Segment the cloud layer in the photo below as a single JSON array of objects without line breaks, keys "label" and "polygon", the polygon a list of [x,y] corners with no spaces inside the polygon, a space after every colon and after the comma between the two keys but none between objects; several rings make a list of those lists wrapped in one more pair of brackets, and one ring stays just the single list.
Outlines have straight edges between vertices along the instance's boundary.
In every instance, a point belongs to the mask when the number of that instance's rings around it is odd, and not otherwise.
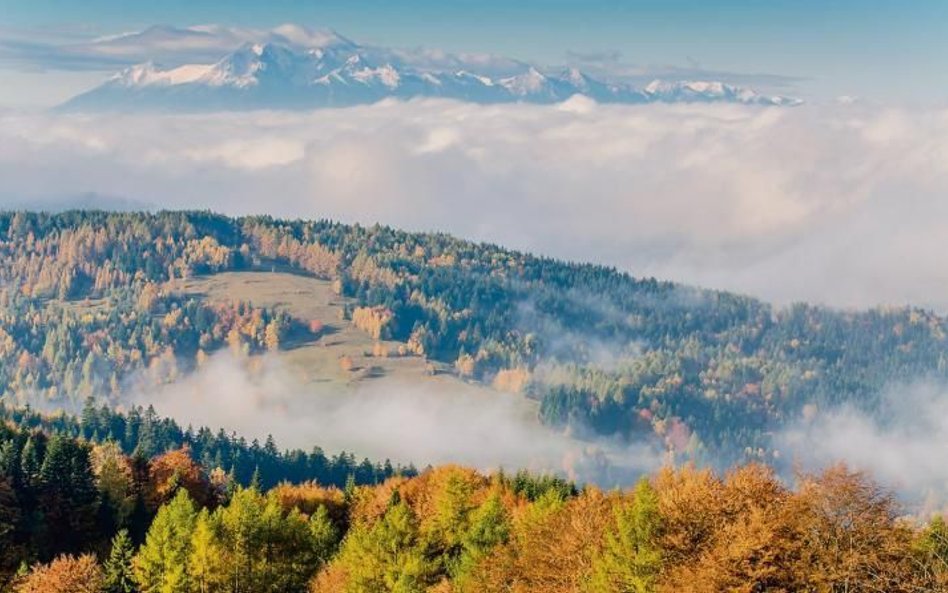
[{"label": "cloud layer", "polygon": [[938,505],[948,505],[948,469],[944,462],[948,454],[948,399],[944,385],[921,380],[916,384],[895,386],[885,393],[878,408],[871,413],[848,406],[824,411],[810,410],[810,417],[778,435],[778,444],[793,462],[802,464],[804,468],[814,469],[842,461],[857,469],[870,472],[875,479],[922,504],[922,510],[934,511]]},{"label": "cloud layer", "polygon": [[173,208],[209,208],[228,213],[269,213],[282,216],[324,217],[442,231],[575,260],[589,260],[615,265],[630,272],[746,292],[782,302],[802,299],[846,306],[912,302],[948,310],[948,271],[942,256],[948,245],[948,110],[911,111],[858,105],[813,106],[794,109],[759,109],[736,106],[603,106],[578,97],[558,106],[478,106],[442,101],[385,102],[373,106],[292,114],[265,112],[203,116],[126,116],[0,115],[0,203],[13,204],[61,203],[71,196],[95,194]]},{"label": "cloud layer", "polygon": [[173,417],[183,424],[222,427],[247,437],[262,439],[272,433],[281,446],[309,449],[317,444],[332,455],[343,450],[378,461],[388,459],[423,467],[428,464],[459,463],[487,470],[502,468],[557,472],[583,482],[592,481],[607,487],[631,483],[641,473],[655,469],[661,462],[661,455],[646,444],[619,443],[607,440],[579,441],[542,427],[524,400],[506,393],[450,387],[450,383],[407,383],[387,378],[376,379],[352,389],[321,389],[297,383],[293,369],[281,364],[279,357],[256,358],[252,366],[221,352],[197,373],[156,390],[137,391],[131,402],[144,405],[153,404],[160,414]]}]

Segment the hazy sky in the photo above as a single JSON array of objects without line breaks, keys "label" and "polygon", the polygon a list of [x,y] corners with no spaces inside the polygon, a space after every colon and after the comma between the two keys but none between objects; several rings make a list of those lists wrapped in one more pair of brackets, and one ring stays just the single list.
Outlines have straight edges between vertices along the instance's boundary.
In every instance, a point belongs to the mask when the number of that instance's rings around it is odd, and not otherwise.
[{"label": "hazy sky", "polygon": [[54,102],[101,79],[102,72],[36,72],[51,65],[17,60],[18,52],[34,43],[71,43],[104,35],[144,29],[153,24],[184,26],[213,23],[249,27],[269,27],[289,22],[315,27],[331,27],[360,42],[402,47],[426,46],[455,51],[493,52],[548,64],[564,63],[568,54],[595,55],[645,68],[675,66],[687,71],[702,70],[750,74],[774,74],[792,78],[796,94],[811,98],[857,95],[888,101],[938,104],[948,98],[948,68],[943,67],[948,51],[948,1],[773,0],[765,1],[663,0],[650,1],[560,0],[477,1],[287,0],[166,0],[162,2],[132,2],[117,0],[0,0],[0,105],[34,105]]}]

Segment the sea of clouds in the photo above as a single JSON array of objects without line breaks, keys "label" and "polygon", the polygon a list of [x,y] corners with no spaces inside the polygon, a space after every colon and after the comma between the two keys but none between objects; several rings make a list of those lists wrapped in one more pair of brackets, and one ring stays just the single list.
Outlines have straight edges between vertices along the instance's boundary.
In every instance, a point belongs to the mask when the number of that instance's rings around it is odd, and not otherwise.
[{"label": "sea of clouds", "polygon": [[307,112],[261,112],[200,115],[90,115],[0,112],[0,204],[7,207],[104,203],[167,208],[206,208],[230,214],[259,213],[296,217],[326,217],[367,224],[380,222],[410,229],[438,230],[565,258],[606,263],[634,273],[744,292],[783,303],[805,299],[844,307],[912,303],[948,311],[948,270],[942,256],[948,246],[948,110],[891,108],[850,103],[783,109],[720,105],[610,106],[577,97],[556,106],[517,105],[481,106],[439,100],[387,101],[372,106]]}]

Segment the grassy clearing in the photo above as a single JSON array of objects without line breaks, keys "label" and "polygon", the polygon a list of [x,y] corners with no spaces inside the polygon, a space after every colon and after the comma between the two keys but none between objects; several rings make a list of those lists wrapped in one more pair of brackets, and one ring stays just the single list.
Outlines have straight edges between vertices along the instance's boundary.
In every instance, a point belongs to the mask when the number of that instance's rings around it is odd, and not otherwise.
[{"label": "grassy clearing", "polygon": [[[425,387],[457,391],[474,395],[497,397],[501,394],[488,387],[467,383],[446,372],[439,372],[432,376],[425,360],[416,356],[396,357],[377,357],[372,355],[376,341],[343,318],[343,309],[351,301],[334,293],[330,282],[299,274],[279,270],[229,272],[176,281],[176,289],[211,302],[246,301],[258,306],[277,308],[304,322],[318,320],[324,324],[324,332],[317,339],[289,340],[279,355],[282,362],[295,372],[303,384],[318,390],[345,391],[370,381],[391,381],[406,385],[421,384]],[[401,344],[394,341],[382,341],[383,348],[395,353]],[[345,370],[339,362],[345,357],[352,361],[351,369]]]}]

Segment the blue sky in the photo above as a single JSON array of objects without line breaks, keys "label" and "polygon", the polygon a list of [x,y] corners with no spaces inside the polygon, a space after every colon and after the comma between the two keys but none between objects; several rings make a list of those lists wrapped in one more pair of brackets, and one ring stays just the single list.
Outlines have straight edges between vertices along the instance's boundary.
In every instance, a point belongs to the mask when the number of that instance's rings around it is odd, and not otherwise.
[{"label": "blue sky", "polygon": [[[939,102],[948,97],[948,1],[897,2],[889,0],[707,1],[680,0],[609,2],[604,0],[420,1],[189,0],[165,0],[161,2],[134,2],[114,0],[0,0],[0,37],[60,41],[140,29],[155,24],[182,26],[211,23],[252,27],[268,27],[288,22],[335,29],[359,42],[393,46],[428,46],[454,51],[487,51],[550,64],[565,62],[568,52],[606,55],[643,68],[675,66],[680,68],[750,74],[773,74],[795,78],[798,95],[822,97],[850,94],[886,100]],[[20,85],[37,87],[54,96],[88,84],[102,73],[36,73],[37,68],[2,60],[0,64],[0,104],[10,103],[17,93],[37,93],[29,88],[9,90]]]}]

